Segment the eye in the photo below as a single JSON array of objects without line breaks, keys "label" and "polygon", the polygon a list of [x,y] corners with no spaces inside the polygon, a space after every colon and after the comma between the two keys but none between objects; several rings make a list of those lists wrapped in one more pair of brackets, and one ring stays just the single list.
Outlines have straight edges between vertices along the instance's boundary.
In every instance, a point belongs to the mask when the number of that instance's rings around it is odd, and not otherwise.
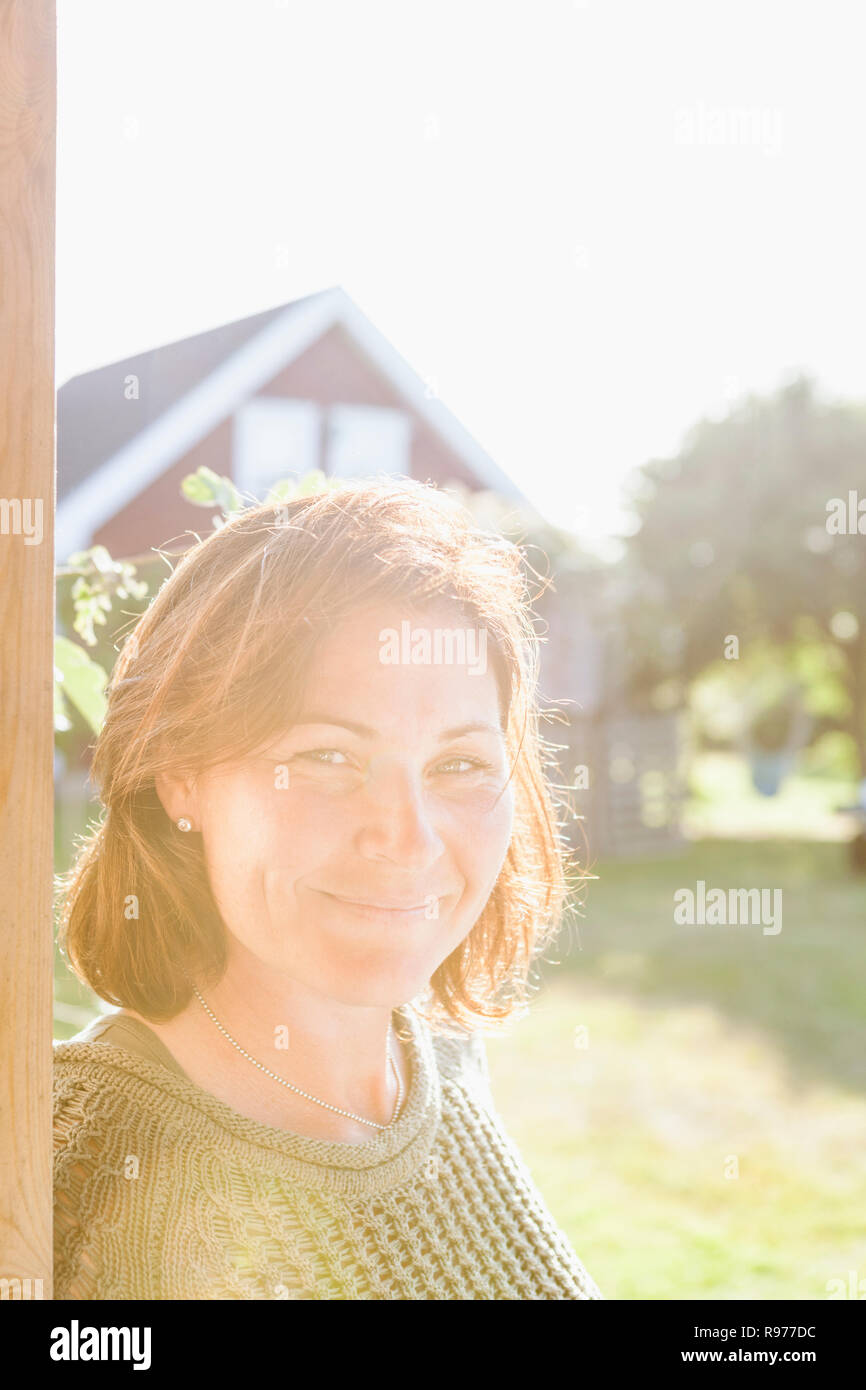
[{"label": "eye", "polygon": [[485,772],[493,772],[493,764],[480,759],[461,756],[456,756],[438,765],[437,771],[444,771],[450,775],[459,775],[478,771]]},{"label": "eye", "polygon": [[343,766],[349,764],[349,759],[342,751],[334,748],[318,748],[301,752],[294,755],[295,759],[304,759],[328,766]]}]

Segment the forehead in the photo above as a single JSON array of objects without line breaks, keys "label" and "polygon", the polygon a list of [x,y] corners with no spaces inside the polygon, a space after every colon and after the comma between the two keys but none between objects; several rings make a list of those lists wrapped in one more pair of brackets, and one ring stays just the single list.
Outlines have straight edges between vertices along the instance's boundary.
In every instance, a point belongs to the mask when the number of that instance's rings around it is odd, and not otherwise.
[{"label": "forehead", "polygon": [[483,719],[498,726],[500,722],[499,690],[486,631],[450,604],[411,609],[394,602],[361,610],[344,619],[319,643],[309,666],[299,720],[309,711],[334,713],[383,731],[396,726],[432,730]]}]

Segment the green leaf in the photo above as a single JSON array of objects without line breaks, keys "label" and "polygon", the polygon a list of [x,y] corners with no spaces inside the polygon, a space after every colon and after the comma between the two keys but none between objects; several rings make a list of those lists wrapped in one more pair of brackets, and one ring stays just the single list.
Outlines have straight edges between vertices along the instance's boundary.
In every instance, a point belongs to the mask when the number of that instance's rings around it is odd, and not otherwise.
[{"label": "green leaf", "polygon": [[185,476],[181,484],[181,490],[186,499],[195,505],[206,506],[216,506],[219,484],[219,476],[209,468],[200,466],[195,473]]},{"label": "green leaf", "polygon": [[[63,729],[71,727],[66,714],[65,698],[69,700],[86,721],[94,733],[99,733],[105,716],[106,704],[105,689],[108,677],[106,672],[98,663],[94,662],[83,648],[68,638],[57,635],[54,644],[55,676],[55,728]],[[58,725],[58,717],[67,723]]]},{"label": "green leaf", "polygon": [[105,593],[94,592],[75,597],[74,603],[75,613],[73,628],[89,646],[95,646],[97,642],[94,625],[106,625],[106,613],[111,612],[111,600]]},{"label": "green leaf", "polygon": [[69,567],[74,568],[86,568],[90,563],[90,550],[82,550],[70,554],[66,562]]},{"label": "green leaf", "polygon": [[296,488],[296,496],[309,496],[327,490],[330,482],[323,471],[318,469],[309,472],[299,479]]},{"label": "green leaf", "polygon": [[230,478],[218,475],[211,469],[201,465],[194,474],[187,475],[182,481],[181,490],[184,497],[194,505],[209,507],[218,507],[226,514],[242,509],[243,503],[240,494]]},{"label": "green leaf", "polygon": [[93,566],[102,574],[110,574],[115,572],[120,567],[116,565],[107,549],[104,545],[97,545],[92,548],[89,553]]},{"label": "green leaf", "polygon": [[278,481],[271,485],[265,499],[268,502],[279,502],[291,499],[295,494],[297,485],[297,481],[292,478],[286,478]]}]

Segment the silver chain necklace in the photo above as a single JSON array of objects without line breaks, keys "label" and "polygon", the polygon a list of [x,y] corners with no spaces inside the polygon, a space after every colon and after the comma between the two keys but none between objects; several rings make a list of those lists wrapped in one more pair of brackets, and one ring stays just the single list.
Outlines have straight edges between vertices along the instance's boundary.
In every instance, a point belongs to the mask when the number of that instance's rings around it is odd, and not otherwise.
[{"label": "silver chain necklace", "polygon": [[333,1112],[380,1130],[389,1129],[395,1122],[399,1114],[403,1099],[403,1084],[391,1052],[392,1027],[389,1019],[386,1047],[388,1060],[396,1078],[398,1090],[394,1111],[391,1119],[386,1125],[375,1122],[349,1111],[341,1109],[319,1099],[302,1090],[267,1068],[250,1055],[228,1032],[216,1017],[194,984],[193,990],[202,1006],[217,1027],[226,1038],[244,1057],[261,1071],[297,1094]]}]

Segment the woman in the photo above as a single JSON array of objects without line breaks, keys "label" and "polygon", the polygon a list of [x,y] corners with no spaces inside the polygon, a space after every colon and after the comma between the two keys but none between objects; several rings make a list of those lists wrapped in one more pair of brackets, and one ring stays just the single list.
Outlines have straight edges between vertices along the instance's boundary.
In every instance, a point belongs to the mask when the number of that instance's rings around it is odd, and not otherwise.
[{"label": "woman", "polygon": [[534,699],[536,648],[519,552],[503,540],[477,532],[466,514],[434,489],[411,482],[365,482],[241,513],[185,556],[139,621],[117,664],[93,763],[106,812],[68,877],[60,938],[74,971],[118,1010],[55,1048],[55,1297],[95,1299],[600,1299],[602,1295],[557,1227],[493,1107],[479,1027],[500,1028],[522,1001],[532,959],[555,930],[564,884],[555,819],[544,781]]}]

